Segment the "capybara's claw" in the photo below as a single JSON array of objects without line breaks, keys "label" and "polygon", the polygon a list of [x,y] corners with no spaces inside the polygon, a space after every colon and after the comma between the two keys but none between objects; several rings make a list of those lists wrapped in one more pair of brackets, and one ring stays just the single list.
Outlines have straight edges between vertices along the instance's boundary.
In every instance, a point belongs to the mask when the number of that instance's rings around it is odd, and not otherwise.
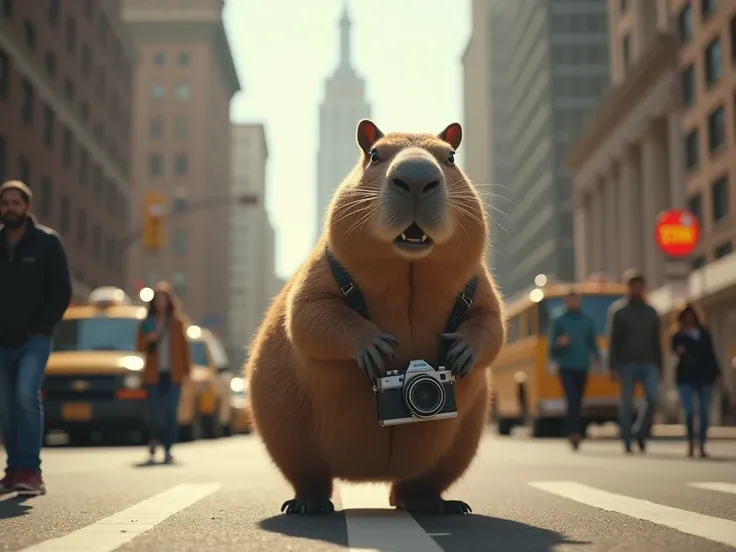
[{"label": "capybara's claw", "polygon": [[293,499],[285,501],[280,510],[285,514],[328,514],[334,512],[334,504],[328,499]]}]

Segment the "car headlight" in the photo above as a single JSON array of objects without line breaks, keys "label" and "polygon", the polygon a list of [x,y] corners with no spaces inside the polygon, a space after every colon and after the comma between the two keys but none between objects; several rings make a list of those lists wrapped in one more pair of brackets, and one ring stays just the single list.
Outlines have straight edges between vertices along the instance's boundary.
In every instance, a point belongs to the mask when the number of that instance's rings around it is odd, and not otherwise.
[{"label": "car headlight", "polygon": [[143,358],[139,356],[132,355],[121,358],[119,362],[121,367],[134,372],[139,372],[143,370],[145,366],[145,362]]},{"label": "car headlight", "polygon": [[141,387],[141,377],[137,374],[129,374],[124,377],[123,383],[125,387],[129,389],[135,389]]}]

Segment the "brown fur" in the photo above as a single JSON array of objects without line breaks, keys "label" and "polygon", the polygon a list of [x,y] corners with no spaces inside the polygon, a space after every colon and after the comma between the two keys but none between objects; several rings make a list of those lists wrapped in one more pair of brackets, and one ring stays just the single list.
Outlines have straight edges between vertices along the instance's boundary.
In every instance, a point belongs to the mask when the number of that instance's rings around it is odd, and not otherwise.
[{"label": "brown fur", "polygon": [[[376,224],[377,194],[388,163],[370,165],[370,150],[364,146],[359,161],[335,193],[324,233],[307,260],[275,299],[253,343],[246,371],[249,381],[254,423],[273,461],[293,487],[297,499],[330,499],[333,478],[359,482],[383,481],[392,483],[391,503],[418,498],[437,498],[465,472],[477,451],[489,404],[486,371],[497,355],[505,338],[502,304],[484,260],[488,228],[479,196],[460,169],[445,162],[452,147],[435,135],[393,133],[382,136],[375,146],[381,149],[381,157],[389,160],[405,147],[418,146],[432,153],[443,169],[449,194],[448,233],[427,257],[418,260],[406,259],[396,253],[392,243],[377,236],[371,229]],[[470,373],[456,383],[458,417],[385,428],[378,424],[372,386],[355,361],[356,352],[381,330],[399,338],[395,363],[385,357],[388,369],[404,369],[410,360],[422,359],[436,367],[440,334],[457,296],[472,276],[480,277],[475,298],[458,331],[472,345],[477,361]],[[371,320],[363,318],[345,302],[325,260],[325,248],[327,244],[358,286],[366,302]]]}]

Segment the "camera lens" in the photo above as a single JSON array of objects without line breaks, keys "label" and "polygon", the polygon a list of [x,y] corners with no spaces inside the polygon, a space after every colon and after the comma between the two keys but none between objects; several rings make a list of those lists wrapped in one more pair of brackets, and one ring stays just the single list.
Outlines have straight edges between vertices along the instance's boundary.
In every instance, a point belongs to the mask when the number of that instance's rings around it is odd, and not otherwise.
[{"label": "camera lens", "polygon": [[417,376],[409,381],[404,390],[404,398],[407,405],[414,415],[421,418],[432,417],[441,411],[444,406],[446,398],[443,386],[435,379],[429,376]]}]

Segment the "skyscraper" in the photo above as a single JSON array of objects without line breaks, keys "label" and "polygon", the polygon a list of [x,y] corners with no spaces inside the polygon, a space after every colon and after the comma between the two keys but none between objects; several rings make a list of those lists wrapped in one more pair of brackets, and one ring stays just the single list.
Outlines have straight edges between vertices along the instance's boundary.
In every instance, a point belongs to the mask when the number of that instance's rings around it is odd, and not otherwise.
[{"label": "skyscraper", "polygon": [[317,236],[321,233],[324,223],[325,212],[335,189],[357,162],[358,151],[355,141],[356,124],[360,119],[370,117],[370,106],[365,97],[365,80],[359,76],[352,65],[351,54],[351,22],[346,4],[339,23],[340,37],[340,54],[338,66],[332,75],[326,80],[324,100],[320,107],[320,124],[318,162],[317,197],[318,221]]}]

